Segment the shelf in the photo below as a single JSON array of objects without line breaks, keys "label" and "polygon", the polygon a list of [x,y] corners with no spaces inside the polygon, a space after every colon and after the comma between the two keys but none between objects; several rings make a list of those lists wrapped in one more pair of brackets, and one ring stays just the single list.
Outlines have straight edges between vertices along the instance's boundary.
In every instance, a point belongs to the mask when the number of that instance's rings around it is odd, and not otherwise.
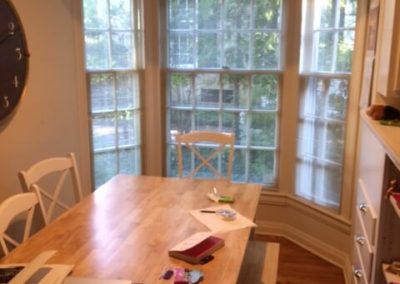
[{"label": "shelf", "polygon": [[390,196],[389,198],[393,208],[394,208],[395,211],[398,217],[400,218],[400,209],[398,204],[396,200],[393,196]]},{"label": "shelf", "polygon": [[378,120],[373,120],[366,114],[365,110],[361,110],[361,117],[366,123],[378,139],[382,144],[390,158],[396,166],[396,167],[400,169],[400,145],[398,141],[400,141],[400,127],[392,126],[381,125]]},{"label": "shelf", "polygon": [[387,284],[391,283],[393,284],[400,283],[400,276],[394,274],[389,272],[387,272],[387,267],[390,265],[388,264],[384,264],[383,263],[382,268],[385,278]]}]

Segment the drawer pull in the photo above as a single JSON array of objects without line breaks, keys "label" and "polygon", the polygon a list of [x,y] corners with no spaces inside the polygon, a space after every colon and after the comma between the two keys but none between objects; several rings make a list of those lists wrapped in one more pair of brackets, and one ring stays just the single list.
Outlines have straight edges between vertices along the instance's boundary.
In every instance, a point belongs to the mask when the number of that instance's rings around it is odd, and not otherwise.
[{"label": "drawer pull", "polygon": [[357,279],[361,279],[362,277],[362,273],[361,269],[354,269],[353,273],[354,275]]},{"label": "drawer pull", "polygon": [[360,204],[359,205],[359,210],[363,213],[365,214],[368,210],[368,205],[367,207],[366,203],[362,203]]},{"label": "drawer pull", "polygon": [[357,243],[361,246],[363,246],[365,243],[365,237],[361,236],[356,236],[356,238],[355,238]]}]

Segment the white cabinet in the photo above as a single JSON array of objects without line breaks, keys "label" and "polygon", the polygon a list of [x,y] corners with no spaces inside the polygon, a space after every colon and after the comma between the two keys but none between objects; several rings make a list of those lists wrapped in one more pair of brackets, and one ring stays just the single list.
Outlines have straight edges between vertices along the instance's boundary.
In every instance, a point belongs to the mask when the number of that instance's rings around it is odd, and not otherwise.
[{"label": "white cabinet", "polygon": [[381,7],[379,24],[377,56],[376,81],[376,92],[385,96],[396,96],[400,97],[400,17],[400,1],[396,0],[381,0]]},{"label": "white cabinet", "polygon": [[385,156],[386,156],[385,150],[365,122],[362,119],[360,125],[359,168],[356,189],[357,187],[356,202],[353,214],[353,241],[353,268],[354,280],[356,284],[367,283],[374,283],[377,271],[376,267],[381,265],[377,261],[379,253],[377,249],[379,218],[382,196],[382,188],[384,173]]},{"label": "white cabinet", "polygon": [[396,181],[394,192],[399,192],[400,176],[400,128],[381,125],[378,121],[372,120],[362,111],[361,116],[359,132],[358,172],[355,184],[356,191],[353,218],[353,278],[355,284],[380,284],[400,281],[400,277],[382,270],[382,265],[389,264],[395,260],[400,261],[400,217],[391,200],[385,196],[388,188],[393,188],[394,181]]}]

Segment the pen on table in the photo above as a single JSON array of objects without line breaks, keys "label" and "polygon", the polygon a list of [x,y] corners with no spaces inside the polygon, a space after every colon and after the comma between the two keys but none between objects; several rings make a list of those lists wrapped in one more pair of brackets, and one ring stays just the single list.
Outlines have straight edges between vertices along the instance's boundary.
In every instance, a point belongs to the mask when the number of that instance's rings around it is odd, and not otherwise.
[{"label": "pen on table", "polygon": [[200,210],[201,213],[216,213],[216,211],[210,210]]}]

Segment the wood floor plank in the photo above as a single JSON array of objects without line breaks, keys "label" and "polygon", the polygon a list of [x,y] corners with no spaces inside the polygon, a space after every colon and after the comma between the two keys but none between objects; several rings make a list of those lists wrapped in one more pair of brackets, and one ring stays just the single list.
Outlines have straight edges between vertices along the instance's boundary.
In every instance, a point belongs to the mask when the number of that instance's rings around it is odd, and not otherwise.
[{"label": "wood floor plank", "polygon": [[269,242],[275,242],[280,244],[278,272],[277,283],[282,284],[340,284],[345,283],[343,272],[341,269],[288,240],[282,237],[272,236],[265,236],[257,235],[256,239],[260,241]]}]

